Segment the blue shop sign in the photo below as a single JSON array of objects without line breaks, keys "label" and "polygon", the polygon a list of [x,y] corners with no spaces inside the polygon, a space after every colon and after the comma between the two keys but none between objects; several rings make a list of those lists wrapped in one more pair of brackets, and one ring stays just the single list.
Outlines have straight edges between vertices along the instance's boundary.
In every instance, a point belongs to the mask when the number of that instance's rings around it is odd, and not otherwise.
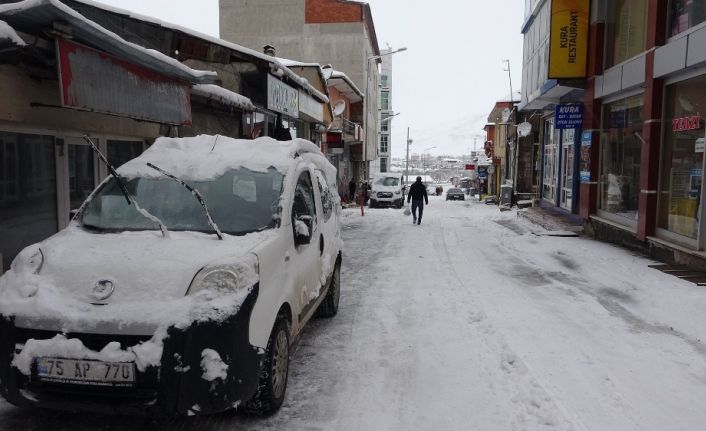
[{"label": "blue shop sign", "polygon": [[582,127],[583,117],[583,105],[577,104],[571,105],[557,105],[555,108],[555,129],[579,129]]}]

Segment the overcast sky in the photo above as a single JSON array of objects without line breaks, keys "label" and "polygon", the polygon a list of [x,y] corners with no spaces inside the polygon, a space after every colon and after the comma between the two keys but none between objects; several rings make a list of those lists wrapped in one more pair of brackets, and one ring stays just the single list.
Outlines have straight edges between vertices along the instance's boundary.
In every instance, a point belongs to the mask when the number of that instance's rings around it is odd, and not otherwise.
[{"label": "overcast sky", "polygon": [[[524,0],[499,0],[487,1],[465,0],[369,0],[381,49],[388,44],[395,49],[406,45],[408,51],[393,55],[393,109],[401,114],[392,121],[392,156],[404,156],[407,126],[413,141],[410,151],[419,153],[435,145],[428,153],[458,155],[469,152],[475,136],[479,148],[482,142],[482,127],[495,102],[508,96],[510,92],[510,84],[503,60],[510,59],[513,91],[517,93],[521,86],[522,36],[520,32],[524,9]],[[218,37],[218,0],[102,0],[101,2],[181,25]]]}]

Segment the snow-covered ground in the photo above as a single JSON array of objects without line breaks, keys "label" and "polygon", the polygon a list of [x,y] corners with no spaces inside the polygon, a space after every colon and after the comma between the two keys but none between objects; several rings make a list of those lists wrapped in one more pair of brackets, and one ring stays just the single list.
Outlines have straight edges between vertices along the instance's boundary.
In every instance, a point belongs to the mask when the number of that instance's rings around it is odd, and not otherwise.
[{"label": "snow-covered ground", "polygon": [[582,238],[536,236],[531,232],[541,230],[510,212],[500,213],[496,207],[473,202],[445,202],[442,197],[431,197],[421,226],[414,226],[401,210],[383,209],[344,210],[344,259],[340,313],[333,319],[317,319],[306,329],[292,360],[287,398],[281,412],[267,419],[230,414],[156,422],[138,418],[114,418],[19,410],[0,402],[0,429],[190,429],[393,430],[591,430],[650,431],[704,429],[706,388],[706,289],[646,267],[651,261],[616,247]]}]

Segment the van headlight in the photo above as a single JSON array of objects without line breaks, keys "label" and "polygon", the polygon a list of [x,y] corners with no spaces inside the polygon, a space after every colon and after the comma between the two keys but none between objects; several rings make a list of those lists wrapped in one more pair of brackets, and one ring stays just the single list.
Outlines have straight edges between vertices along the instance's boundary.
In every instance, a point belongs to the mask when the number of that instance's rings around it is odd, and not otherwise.
[{"label": "van headlight", "polygon": [[231,293],[245,286],[237,272],[228,267],[206,267],[200,270],[194,278],[186,294],[191,295],[203,290],[210,290],[221,293]]},{"label": "van headlight", "polygon": [[42,251],[37,245],[27,247],[21,251],[13,261],[11,265],[12,270],[19,273],[27,273],[38,274],[43,266],[44,260],[44,256]]},{"label": "van headlight", "polygon": [[401,193],[401,192],[397,190],[395,191],[394,192],[395,195],[400,195]]},{"label": "van headlight", "polygon": [[238,259],[237,263],[212,265],[202,268],[196,275],[192,281],[187,291],[187,295],[193,295],[201,291],[206,290],[218,293],[226,294],[249,288],[257,283],[259,279],[259,265],[257,256],[253,254],[248,254]]}]

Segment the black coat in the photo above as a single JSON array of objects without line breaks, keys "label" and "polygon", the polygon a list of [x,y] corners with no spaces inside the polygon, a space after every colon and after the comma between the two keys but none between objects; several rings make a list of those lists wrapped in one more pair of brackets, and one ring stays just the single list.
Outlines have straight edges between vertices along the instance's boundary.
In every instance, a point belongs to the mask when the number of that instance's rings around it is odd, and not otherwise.
[{"label": "black coat", "polygon": [[428,197],[426,187],[421,181],[417,181],[411,185],[407,198],[407,201],[414,200],[420,200],[424,199],[425,203],[428,204]]}]

